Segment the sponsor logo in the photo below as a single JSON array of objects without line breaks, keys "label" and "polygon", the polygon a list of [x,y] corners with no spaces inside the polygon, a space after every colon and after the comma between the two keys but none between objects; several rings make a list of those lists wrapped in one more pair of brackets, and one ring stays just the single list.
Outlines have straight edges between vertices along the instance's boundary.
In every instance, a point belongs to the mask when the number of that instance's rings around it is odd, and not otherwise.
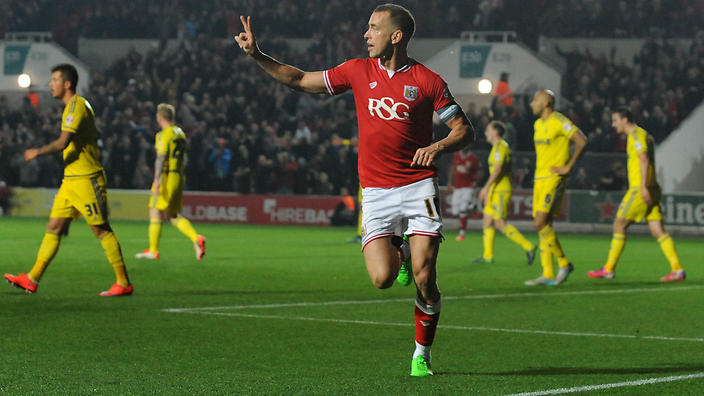
[{"label": "sponsor logo", "polygon": [[248,220],[247,213],[247,207],[242,207],[218,205],[196,205],[192,206],[184,205],[183,210],[184,216],[193,220],[224,221],[241,222],[245,222]]},{"label": "sponsor logo", "polygon": [[563,129],[568,132],[572,130],[572,125],[570,123],[566,123],[563,125]]},{"label": "sponsor logo", "polygon": [[333,210],[305,208],[294,208],[278,207],[276,199],[271,198],[263,200],[263,212],[269,215],[271,223],[316,224],[330,224],[330,219],[332,216]]},{"label": "sponsor logo", "polygon": [[388,97],[384,97],[380,99],[369,98],[368,110],[372,116],[376,116],[384,120],[405,120],[410,118],[409,110],[410,110],[409,106],[405,103],[401,102],[394,102],[393,98]]},{"label": "sponsor logo", "polygon": [[378,84],[377,85],[377,81],[372,81],[374,82],[370,82],[369,85],[370,89],[374,89]]},{"label": "sponsor logo", "polygon": [[404,88],[404,98],[410,101],[417,99],[418,95],[418,87],[405,85]]}]

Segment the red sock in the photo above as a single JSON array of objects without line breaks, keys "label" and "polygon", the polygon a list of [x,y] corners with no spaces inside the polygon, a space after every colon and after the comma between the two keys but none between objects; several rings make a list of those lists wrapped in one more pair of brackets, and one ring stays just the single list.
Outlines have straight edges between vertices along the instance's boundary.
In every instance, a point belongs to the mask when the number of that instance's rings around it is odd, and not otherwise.
[{"label": "red sock", "polygon": [[460,225],[460,231],[465,231],[467,223],[467,217],[466,215],[462,215],[459,217]]},{"label": "red sock", "polygon": [[414,313],[415,323],[415,341],[424,346],[431,346],[433,342],[440,313],[438,312],[434,314],[428,314],[424,312],[416,305]]}]

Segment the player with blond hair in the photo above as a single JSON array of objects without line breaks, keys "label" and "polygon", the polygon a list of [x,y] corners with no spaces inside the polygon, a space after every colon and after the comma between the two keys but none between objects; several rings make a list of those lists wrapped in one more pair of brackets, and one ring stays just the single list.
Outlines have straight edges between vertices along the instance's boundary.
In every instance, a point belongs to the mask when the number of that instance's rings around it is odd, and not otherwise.
[{"label": "player with blond hair", "polygon": [[152,188],[152,196],[149,203],[150,224],[149,229],[149,248],[135,255],[138,259],[160,259],[159,245],[163,221],[168,221],[192,241],[197,260],[202,260],[205,254],[205,237],[197,233],[188,219],[180,215],[182,208],[182,197],[185,181],[184,173],[186,144],[186,136],[182,129],[174,124],[175,118],[175,110],[173,106],[165,103],[157,105],[156,120],[161,129],[156,135],[155,140],[156,155]]}]

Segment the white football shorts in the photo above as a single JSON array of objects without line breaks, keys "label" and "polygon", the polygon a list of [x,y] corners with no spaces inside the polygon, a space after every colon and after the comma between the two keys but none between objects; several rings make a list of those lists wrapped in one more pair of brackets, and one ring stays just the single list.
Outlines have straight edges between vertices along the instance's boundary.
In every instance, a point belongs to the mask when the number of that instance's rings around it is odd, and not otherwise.
[{"label": "white football shorts", "polygon": [[468,187],[462,188],[457,188],[453,190],[451,201],[451,213],[455,216],[462,214],[467,214],[471,208],[476,208],[476,201],[475,192],[474,188]]},{"label": "white football shorts", "polygon": [[379,238],[396,235],[422,235],[442,237],[442,218],[440,208],[439,191],[436,178],[428,178],[405,186],[389,188],[364,188],[362,192],[362,250],[370,242]]}]

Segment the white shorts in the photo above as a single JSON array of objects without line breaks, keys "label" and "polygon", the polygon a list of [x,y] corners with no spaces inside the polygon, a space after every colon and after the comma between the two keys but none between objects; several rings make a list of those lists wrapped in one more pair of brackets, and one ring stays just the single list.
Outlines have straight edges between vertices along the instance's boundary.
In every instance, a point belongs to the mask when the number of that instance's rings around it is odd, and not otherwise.
[{"label": "white shorts", "polygon": [[422,235],[442,237],[442,220],[439,201],[439,190],[435,178],[428,178],[405,186],[389,188],[364,188],[362,192],[362,250],[370,242],[379,238],[396,235]]},{"label": "white shorts", "polygon": [[451,213],[456,216],[461,214],[465,214],[469,212],[470,208],[476,208],[476,201],[475,192],[474,188],[470,187],[463,188],[458,188],[454,190],[452,194],[451,205]]}]

